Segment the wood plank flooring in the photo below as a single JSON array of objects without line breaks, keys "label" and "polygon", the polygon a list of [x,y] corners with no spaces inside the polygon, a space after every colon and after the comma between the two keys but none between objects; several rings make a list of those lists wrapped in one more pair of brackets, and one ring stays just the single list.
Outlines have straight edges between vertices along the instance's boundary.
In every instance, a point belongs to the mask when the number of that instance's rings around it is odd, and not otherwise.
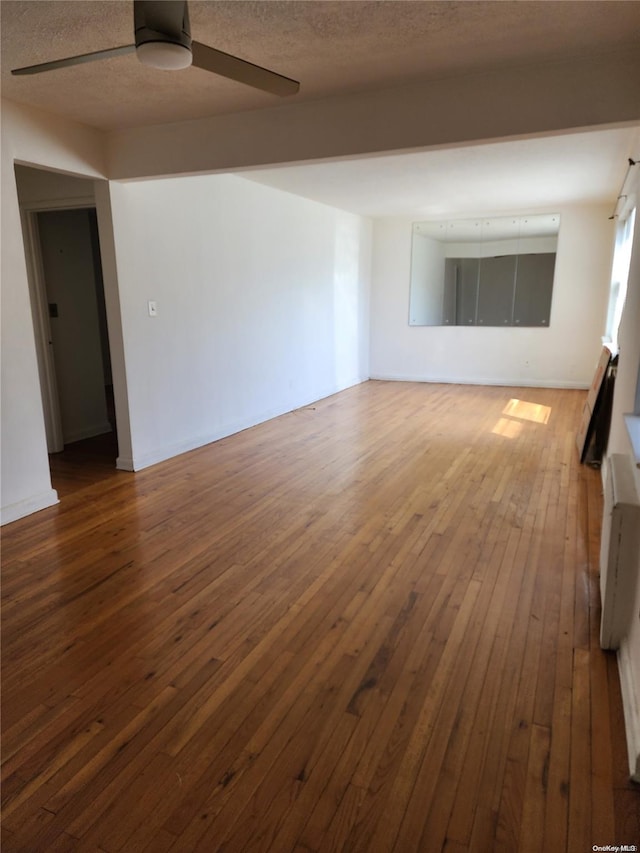
[{"label": "wood plank flooring", "polygon": [[66,497],[90,485],[94,485],[104,480],[112,479],[115,475],[115,467],[118,454],[116,431],[66,445],[62,452],[49,455],[49,463],[53,485],[61,499]]},{"label": "wood plank flooring", "polygon": [[134,475],[101,469],[93,485],[88,461],[73,489],[69,471],[61,504],[3,528],[3,851],[270,852],[274,853],[527,851],[585,853],[595,844],[639,844],[640,794],[628,780],[616,657],[599,649],[598,547],[601,507],[600,472],[578,465],[575,438],[584,392],[371,382]]}]

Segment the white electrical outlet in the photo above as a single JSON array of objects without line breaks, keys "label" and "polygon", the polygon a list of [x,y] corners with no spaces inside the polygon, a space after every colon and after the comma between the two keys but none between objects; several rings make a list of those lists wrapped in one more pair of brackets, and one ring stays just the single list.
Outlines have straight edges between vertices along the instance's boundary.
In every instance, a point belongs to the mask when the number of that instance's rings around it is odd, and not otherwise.
[{"label": "white electrical outlet", "polygon": [[157,315],[157,303],[154,301],[148,301],[148,312],[150,317],[156,317]]}]

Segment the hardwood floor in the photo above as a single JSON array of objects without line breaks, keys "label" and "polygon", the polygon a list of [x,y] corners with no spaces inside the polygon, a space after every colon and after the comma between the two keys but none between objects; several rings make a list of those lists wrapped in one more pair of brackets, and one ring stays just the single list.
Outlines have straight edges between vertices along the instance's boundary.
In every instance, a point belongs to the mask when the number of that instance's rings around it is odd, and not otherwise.
[{"label": "hardwood floor", "polygon": [[371,382],[134,475],[117,472],[67,494],[60,505],[3,528],[3,851],[149,851],[380,852],[590,851],[594,844],[639,844],[640,794],[629,781],[615,656],[599,649],[598,547],[601,510],[600,472],[578,465],[575,438],[584,392]]},{"label": "hardwood floor", "polygon": [[118,453],[116,432],[113,432],[82,440],[65,446],[62,452],[48,455],[53,486],[61,499],[89,486],[120,475],[114,470]]}]

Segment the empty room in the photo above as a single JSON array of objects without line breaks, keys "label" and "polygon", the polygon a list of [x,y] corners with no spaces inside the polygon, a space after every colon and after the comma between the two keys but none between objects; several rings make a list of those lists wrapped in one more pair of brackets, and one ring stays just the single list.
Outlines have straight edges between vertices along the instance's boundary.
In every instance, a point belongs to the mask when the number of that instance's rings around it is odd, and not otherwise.
[{"label": "empty room", "polygon": [[2,47],[2,357],[1,364],[2,678],[2,846],[6,852],[220,851],[434,853],[634,849],[640,842],[640,233],[635,214],[640,185],[640,2],[372,2],[4,0],[0,4]]}]

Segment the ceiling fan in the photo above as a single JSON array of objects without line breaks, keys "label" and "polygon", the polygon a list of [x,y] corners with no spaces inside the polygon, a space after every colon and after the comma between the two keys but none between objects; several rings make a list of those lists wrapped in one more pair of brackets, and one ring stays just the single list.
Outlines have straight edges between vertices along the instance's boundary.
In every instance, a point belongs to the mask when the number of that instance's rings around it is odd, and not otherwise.
[{"label": "ceiling fan", "polygon": [[93,61],[110,58],[134,52],[143,64],[163,70],[177,70],[191,65],[276,95],[284,96],[298,93],[299,82],[191,39],[187,0],[134,0],[134,31],[135,43],[16,69],[11,72],[15,75],[34,74]]}]

